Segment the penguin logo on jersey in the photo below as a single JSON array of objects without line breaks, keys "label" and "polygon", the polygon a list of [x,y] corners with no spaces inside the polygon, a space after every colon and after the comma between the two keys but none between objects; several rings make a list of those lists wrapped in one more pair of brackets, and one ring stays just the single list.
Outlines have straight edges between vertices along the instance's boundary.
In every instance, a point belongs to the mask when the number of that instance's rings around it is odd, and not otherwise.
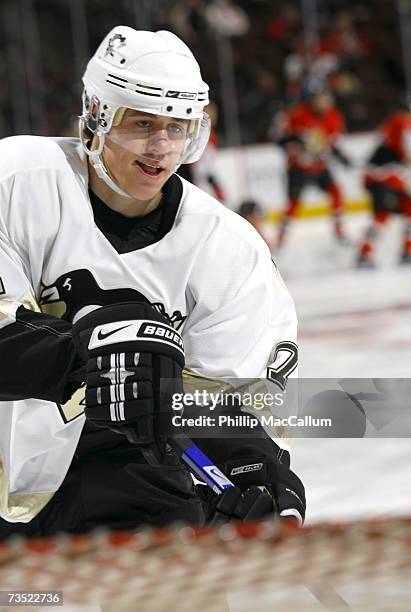
[{"label": "penguin logo on jersey", "polygon": [[164,305],[158,302],[152,303],[139,291],[129,288],[102,289],[90,271],[86,269],[81,269],[68,272],[60,277],[51,285],[42,285],[39,301],[42,312],[70,321],[76,320],[94,308],[124,302],[137,301],[149,304],[165,317],[176,330],[180,329],[187,317],[179,310],[175,310],[171,315],[167,313]]}]

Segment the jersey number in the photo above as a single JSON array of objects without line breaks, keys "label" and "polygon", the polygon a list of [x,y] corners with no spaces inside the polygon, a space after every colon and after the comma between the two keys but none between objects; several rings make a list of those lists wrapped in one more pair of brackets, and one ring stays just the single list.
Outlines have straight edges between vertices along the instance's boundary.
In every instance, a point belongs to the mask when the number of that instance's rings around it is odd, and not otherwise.
[{"label": "jersey number", "polygon": [[273,365],[267,368],[267,378],[278,386],[284,392],[288,378],[296,368],[298,363],[298,347],[294,342],[288,341],[281,341],[276,347],[273,363],[275,363],[280,353],[284,352],[287,354],[286,359],[277,366]]}]

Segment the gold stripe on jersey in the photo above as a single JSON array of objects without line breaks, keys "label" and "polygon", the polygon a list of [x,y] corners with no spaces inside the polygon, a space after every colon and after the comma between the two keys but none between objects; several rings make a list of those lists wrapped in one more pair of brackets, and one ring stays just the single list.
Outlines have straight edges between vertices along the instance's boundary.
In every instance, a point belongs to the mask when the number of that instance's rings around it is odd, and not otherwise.
[{"label": "gold stripe on jersey", "polygon": [[64,423],[68,423],[72,421],[77,418],[84,413],[85,395],[85,387],[81,387],[76,391],[70,399],[63,405],[58,405],[58,408],[63,419]]},{"label": "gold stripe on jersey", "polygon": [[[225,394],[237,396],[239,398],[243,397],[241,413],[247,413],[260,419],[262,416],[269,417],[278,417],[281,415],[274,411],[272,406],[265,406],[257,408],[253,408],[254,398],[261,402],[260,397],[266,394],[274,395],[277,391],[281,391],[265,378],[251,379],[243,379],[243,384],[238,386],[234,386],[227,380],[207,377],[199,373],[189,369],[183,369],[183,376],[184,392],[192,394],[198,393],[202,397],[203,391],[214,396],[223,398]],[[275,441],[279,438],[283,440],[288,446],[291,442],[293,437],[289,427],[281,425],[276,425],[270,426],[262,423],[262,426],[270,438]],[[287,398],[289,405],[296,407],[297,398],[295,397],[292,400]],[[246,404],[244,394],[249,399],[250,405]],[[293,395],[295,396],[295,391],[293,388]]]},{"label": "gold stripe on jersey", "polygon": [[67,305],[64,301],[60,300],[60,301],[42,304],[41,307],[41,312],[48,315],[54,316],[61,319],[66,312],[67,310]]},{"label": "gold stripe on jersey", "polygon": [[[27,290],[22,296],[15,300],[0,299],[0,321],[8,319],[15,320],[14,311],[16,303],[23,306],[27,309],[36,312],[41,312],[38,304],[31,290]],[[1,290],[1,284],[0,287]]]},{"label": "gold stripe on jersey", "polygon": [[193,393],[204,390],[210,393],[215,393],[224,391],[226,392],[232,389],[231,385],[226,381],[219,379],[207,377],[190,369],[183,369],[183,379],[184,389],[186,393]]},{"label": "gold stripe on jersey", "polygon": [[9,480],[5,468],[5,463],[0,453],[0,514],[6,520],[12,522],[29,522],[43,509],[53,496],[55,492],[42,493],[10,494],[10,489]]},{"label": "gold stripe on jersey", "polygon": [[41,310],[38,304],[32,291],[28,290],[22,297],[17,300],[27,309],[36,312],[41,312]]},{"label": "gold stripe on jersey", "polygon": [[12,313],[12,306],[13,306],[15,302],[13,302],[6,300],[0,300],[0,322],[8,319],[12,319],[13,318]]}]

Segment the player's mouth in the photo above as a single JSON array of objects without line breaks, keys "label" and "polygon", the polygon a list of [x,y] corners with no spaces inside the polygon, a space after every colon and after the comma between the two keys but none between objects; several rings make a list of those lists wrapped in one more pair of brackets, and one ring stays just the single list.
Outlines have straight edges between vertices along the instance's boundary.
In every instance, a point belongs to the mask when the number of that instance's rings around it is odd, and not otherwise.
[{"label": "player's mouth", "polygon": [[164,172],[164,168],[158,164],[153,162],[152,164],[148,164],[138,160],[134,163],[138,166],[145,175],[153,178],[157,178],[159,176]]}]

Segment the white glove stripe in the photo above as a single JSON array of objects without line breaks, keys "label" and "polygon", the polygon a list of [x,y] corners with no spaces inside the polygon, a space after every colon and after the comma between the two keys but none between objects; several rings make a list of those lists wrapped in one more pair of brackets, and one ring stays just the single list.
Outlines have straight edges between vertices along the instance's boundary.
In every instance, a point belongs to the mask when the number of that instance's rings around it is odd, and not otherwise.
[{"label": "white glove stripe", "polygon": [[110,416],[112,421],[118,421],[125,420],[124,406],[124,402],[114,402],[110,404]]},{"label": "white glove stripe", "polygon": [[126,370],[125,365],[125,353],[114,353],[110,355],[110,369],[107,373],[100,375],[103,377],[109,379],[112,385],[124,383],[127,377],[132,375],[135,373],[131,370]]},{"label": "white glove stripe", "polygon": [[117,384],[115,385],[111,385],[110,388],[110,398],[111,402],[114,402],[125,401],[125,385],[123,384]]},{"label": "white glove stripe", "polygon": [[114,375],[115,373],[115,383],[119,383],[121,379],[120,376],[120,354],[115,354],[115,370]]}]

